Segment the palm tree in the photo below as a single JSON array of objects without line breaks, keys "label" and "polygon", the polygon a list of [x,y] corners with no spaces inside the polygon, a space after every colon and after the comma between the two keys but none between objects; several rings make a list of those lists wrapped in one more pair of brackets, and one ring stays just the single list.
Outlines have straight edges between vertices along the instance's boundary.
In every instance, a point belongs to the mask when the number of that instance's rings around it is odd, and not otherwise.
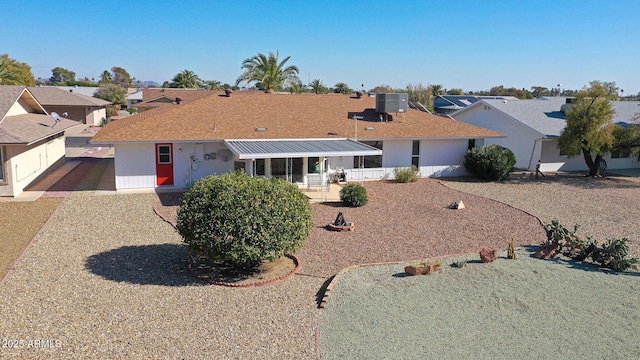
[{"label": "palm tree", "polygon": [[438,84],[433,84],[429,87],[431,87],[431,91],[433,96],[436,96],[441,95],[445,93],[443,86],[444,85]]},{"label": "palm tree", "polygon": [[112,73],[107,70],[104,70],[100,77],[101,77],[100,83],[102,84],[107,83],[112,83],[113,79],[111,74]]},{"label": "palm tree", "polygon": [[203,85],[206,89],[211,90],[221,90],[224,88],[223,87],[220,81],[214,80],[208,80],[203,82]]},{"label": "palm tree", "polygon": [[316,94],[324,93],[325,89],[326,89],[324,85],[322,83],[320,79],[314,79],[309,85],[312,91]]},{"label": "palm tree", "polygon": [[171,88],[198,88],[202,87],[202,81],[193,71],[185,69],[181,72],[175,75],[173,79],[172,78]]},{"label": "palm tree", "polygon": [[250,58],[244,60],[241,68],[245,70],[236,81],[236,86],[242,82],[250,83],[254,81],[260,83],[262,89],[267,93],[283,88],[285,84],[298,80],[297,75],[299,71],[297,67],[292,65],[285,68],[286,62],[290,59],[290,55],[280,62],[278,50],[275,55],[270,51],[268,58],[265,54],[260,53]]},{"label": "palm tree", "polygon": [[343,82],[338,82],[334,87],[334,89],[335,93],[339,93],[346,94],[353,92],[352,91],[347,84]]}]

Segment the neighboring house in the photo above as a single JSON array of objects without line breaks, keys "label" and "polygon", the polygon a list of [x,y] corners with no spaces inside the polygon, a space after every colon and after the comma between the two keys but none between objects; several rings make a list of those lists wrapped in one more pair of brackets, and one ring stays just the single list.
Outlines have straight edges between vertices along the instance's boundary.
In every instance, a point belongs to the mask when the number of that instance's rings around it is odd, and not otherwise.
[{"label": "neighboring house", "polygon": [[195,100],[214,94],[218,94],[220,93],[202,89],[188,89],[166,88],[143,88],[141,95],[141,101],[133,104],[133,106],[137,107],[139,112],[142,112],[159,107],[163,107],[167,104],[174,104],[178,102],[189,102]]},{"label": "neighboring house", "polygon": [[434,100],[434,112],[438,114],[450,114],[473,104],[483,99],[492,100],[498,99],[499,100],[518,100],[518,98],[511,96],[495,96],[473,95],[438,95]]},{"label": "neighboring house", "polygon": [[66,91],[57,87],[29,87],[29,91],[33,94],[38,101],[45,109],[48,113],[55,112],[66,118],[84,123],[90,125],[99,125],[103,118],[107,118],[106,107],[111,103],[101,99],[76,93],[73,87]]},{"label": "neighboring house", "polygon": [[422,177],[453,176],[467,174],[462,164],[468,147],[482,145],[486,139],[505,135],[408,107],[406,93],[404,99],[357,98],[346,95],[278,94],[238,91],[229,96],[213,91],[207,97],[180,104],[171,104],[109,123],[93,137],[92,143],[113,145],[115,150],[115,181],[117,190],[189,187],[193,182],[212,174],[219,174],[240,169],[257,176],[278,177],[299,185],[324,184],[331,173],[344,170],[349,181],[392,179],[394,167],[416,165]]},{"label": "neighboring house", "polygon": [[63,118],[56,121],[53,116],[49,115],[28,89],[22,86],[0,86],[0,196],[14,197],[20,194],[30,185],[46,173],[62,164],[65,160],[65,147],[64,130],[80,124],[78,122]]},{"label": "neighboring house", "polygon": [[[498,144],[512,150],[516,156],[516,168],[534,171],[538,160],[542,162],[541,171],[573,171],[588,170],[587,166],[582,156],[570,158],[562,153],[558,146],[558,139],[566,124],[565,112],[569,105],[566,97],[548,97],[540,99],[511,101],[507,100],[492,100],[484,99],[450,115],[455,119],[462,122],[504,133],[508,137],[487,139],[486,144]],[[635,114],[640,112],[639,102],[615,101],[611,104],[616,111],[614,123],[629,123]],[[609,169],[634,168],[638,166],[638,159],[627,154],[620,154],[614,153],[604,157]]]}]

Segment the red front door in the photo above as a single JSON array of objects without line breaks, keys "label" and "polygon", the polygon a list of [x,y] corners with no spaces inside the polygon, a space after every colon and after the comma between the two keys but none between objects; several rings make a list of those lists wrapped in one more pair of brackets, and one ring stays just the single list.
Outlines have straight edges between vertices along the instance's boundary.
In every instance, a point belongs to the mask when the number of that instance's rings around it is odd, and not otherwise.
[{"label": "red front door", "polygon": [[173,166],[173,149],[172,144],[156,144],[156,164],[157,184],[158,186],[165,185],[174,185]]}]

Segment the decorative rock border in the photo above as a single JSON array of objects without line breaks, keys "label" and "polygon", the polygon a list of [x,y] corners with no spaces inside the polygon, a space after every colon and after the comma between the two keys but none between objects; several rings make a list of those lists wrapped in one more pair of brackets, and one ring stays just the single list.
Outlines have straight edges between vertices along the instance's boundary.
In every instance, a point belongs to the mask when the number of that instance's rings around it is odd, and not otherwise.
[{"label": "decorative rock border", "polygon": [[[293,260],[296,266],[289,274],[276,278],[270,280],[262,281],[251,283],[242,283],[242,284],[219,281],[204,280],[209,284],[229,287],[242,288],[262,286],[271,284],[275,283],[289,279],[295,275],[299,271],[301,267],[301,263],[299,259],[294,255],[284,255]],[[188,269],[189,274],[194,277],[192,268],[192,264],[189,264]]]}]

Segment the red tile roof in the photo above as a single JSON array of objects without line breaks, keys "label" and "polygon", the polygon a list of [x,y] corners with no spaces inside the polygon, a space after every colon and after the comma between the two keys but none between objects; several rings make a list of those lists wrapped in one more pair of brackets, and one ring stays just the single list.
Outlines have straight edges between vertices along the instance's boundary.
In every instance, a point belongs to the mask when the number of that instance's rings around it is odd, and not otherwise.
[{"label": "red tile roof", "polygon": [[[223,93],[209,92],[213,95],[178,105],[160,107],[110,123],[94,136],[93,142],[109,143],[126,142],[189,141],[204,141],[228,139],[290,139],[321,138],[355,138],[356,124],[352,117],[356,114],[364,116],[364,120],[358,121],[358,140],[372,139],[415,139],[500,137],[505,135],[457,121],[450,118],[434,115],[410,108],[405,114],[393,114],[393,121],[381,123],[375,109],[375,98],[365,97],[358,99],[347,95],[285,94],[268,94],[256,92],[234,92],[231,97],[226,97]],[[256,128],[267,128],[267,131],[256,131]]]}]

